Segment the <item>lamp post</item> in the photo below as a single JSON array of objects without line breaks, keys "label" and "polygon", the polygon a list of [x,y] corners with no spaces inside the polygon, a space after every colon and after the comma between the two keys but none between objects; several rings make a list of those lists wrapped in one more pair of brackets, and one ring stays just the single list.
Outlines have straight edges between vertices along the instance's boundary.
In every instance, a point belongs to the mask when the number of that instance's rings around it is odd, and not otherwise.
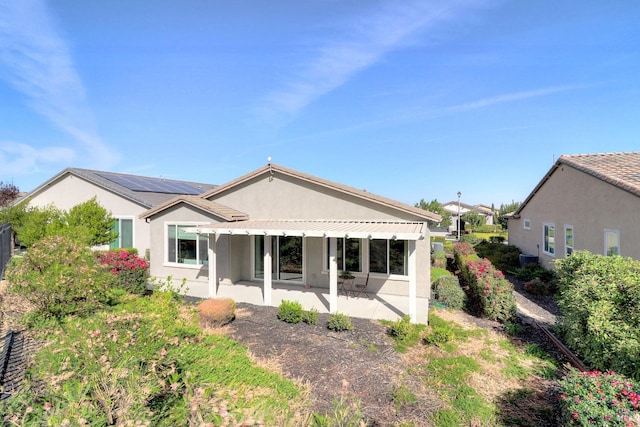
[{"label": "lamp post", "polygon": [[461,222],[460,213],[460,202],[461,194],[462,194],[459,190],[457,194],[458,198],[458,208],[457,223],[458,221],[457,228],[457,239],[459,242],[460,238],[460,226]]}]

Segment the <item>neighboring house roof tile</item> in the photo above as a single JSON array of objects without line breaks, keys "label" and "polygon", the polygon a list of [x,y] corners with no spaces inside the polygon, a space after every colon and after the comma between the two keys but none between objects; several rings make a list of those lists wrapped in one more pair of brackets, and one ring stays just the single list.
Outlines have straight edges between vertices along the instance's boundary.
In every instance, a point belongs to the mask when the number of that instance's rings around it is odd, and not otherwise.
[{"label": "neighboring house roof tile", "polygon": [[231,222],[250,219],[248,215],[244,213],[216,202],[205,199],[199,196],[188,195],[186,196],[178,196],[156,207],[145,212],[139,216],[142,220],[151,217],[159,212],[182,203],[185,203],[192,206]]},{"label": "neighboring house roof tile", "polygon": [[442,218],[440,215],[418,208],[381,196],[376,195],[359,189],[320,178],[275,164],[268,164],[262,167],[229,182],[219,186],[199,196],[206,199],[226,191],[263,174],[273,174],[275,177],[278,174],[283,174],[349,195],[358,198],[396,209],[416,216],[423,219],[434,222],[440,222]]},{"label": "neighboring house roof tile", "polygon": [[524,207],[533,197],[560,165],[567,165],[583,172],[623,190],[640,197],[640,152],[619,152],[617,153],[604,153],[569,155],[562,155],[555,163],[534,189],[516,211],[510,217],[518,218],[521,211]]},{"label": "neighboring house roof tile", "polygon": [[[184,191],[195,192],[198,187],[204,192],[212,189],[216,185],[186,181],[109,172],[78,168],[67,168],[62,171],[26,195],[21,201],[26,200],[44,190],[52,183],[66,175],[73,175],[83,179],[144,207],[150,208],[184,193],[171,193],[166,191]],[[144,188],[157,191],[140,191]],[[147,188],[143,186],[146,182]]]}]

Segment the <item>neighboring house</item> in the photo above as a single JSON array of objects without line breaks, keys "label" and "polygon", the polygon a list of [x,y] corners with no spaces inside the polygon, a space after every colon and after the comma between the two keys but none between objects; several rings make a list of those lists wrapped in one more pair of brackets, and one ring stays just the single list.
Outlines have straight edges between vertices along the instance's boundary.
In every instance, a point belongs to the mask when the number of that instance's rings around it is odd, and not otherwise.
[{"label": "neighboring house", "polygon": [[[484,217],[484,224],[489,225],[493,225],[493,220],[494,212],[492,209],[481,204],[475,205],[470,205],[456,201],[450,201],[442,205],[443,210],[450,214],[452,223],[449,229],[449,233],[456,233],[458,229],[458,215],[461,217],[467,213],[473,211]],[[464,224],[462,224],[460,229],[464,230]]]},{"label": "neighboring house", "polygon": [[340,271],[347,270],[363,281],[369,276],[368,292],[406,295],[410,300],[410,315],[415,321],[417,297],[430,297],[430,248],[428,223],[441,221],[439,215],[380,196],[273,164],[267,165],[201,195],[177,197],[142,214],[140,220],[151,220],[151,275],[161,279],[172,275],[173,281],[187,279],[190,296],[215,297],[221,284],[233,285],[245,280],[262,283],[264,304],[271,305],[272,282],[286,283],[296,287],[310,286],[329,289],[331,313],[337,311],[337,279]]},{"label": "neighboring house", "polygon": [[640,152],[564,155],[559,158],[517,210],[508,217],[509,244],[517,246],[523,253],[537,256],[544,267],[551,268],[554,260],[568,255],[575,250],[587,250],[596,254],[629,256],[640,261]]},{"label": "neighboring house", "polygon": [[212,189],[215,185],[167,179],[75,168],[67,168],[44,183],[20,199],[19,202],[26,201],[30,206],[41,207],[52,205],[61,210],[67,210],[94,197],[104,207],[116,218],[115,227],[119,233],[118,240],[111,243],[110,248],[129,247],[137,248],[140,256],[144,256],[150,247],[149,224],[139,218],[140,214],[155,206],[179,195],[196,195]]}]

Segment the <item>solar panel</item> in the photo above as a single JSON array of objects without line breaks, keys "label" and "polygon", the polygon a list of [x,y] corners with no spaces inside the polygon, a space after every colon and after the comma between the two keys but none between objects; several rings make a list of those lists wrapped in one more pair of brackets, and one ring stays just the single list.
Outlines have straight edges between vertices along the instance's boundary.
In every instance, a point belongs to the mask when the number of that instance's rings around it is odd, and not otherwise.
[{"label": "solar panel", "polygon": [[201,194],[204,190],[193,184],[181,181],[168,180],[160,178],[147,177],[128,175],[105,173],[97,173],[101,177],[133,191],[152,192],[158,193],[175,194],[196,195]]}]

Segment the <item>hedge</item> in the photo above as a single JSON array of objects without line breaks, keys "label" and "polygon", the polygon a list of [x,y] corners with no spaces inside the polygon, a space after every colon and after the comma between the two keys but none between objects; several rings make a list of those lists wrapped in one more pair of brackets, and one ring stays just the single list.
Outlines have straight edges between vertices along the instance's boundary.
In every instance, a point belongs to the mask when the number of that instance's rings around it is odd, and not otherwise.
[{"label": "hedge", "polygon": [[601,371],[613,370],[640,381],[640,331],[640,262],[632,259],[618,256],[609,257],[584,251],[576,251],[569,257],[556,261],[555,265],[558,273],[558,288],[557,301],[562,313],[558,320],[559,329],[565,344],[578,353],[589,366]]},{"label": "hedge", "polygon": [[469,243],[462,242],[454,245],[454,255],[457,267],[460,271],[463,284],[468,286],[472,306],[476,306],[482,316],[494,320],[505,322],[515,317],[516,313],[516,305],[513,293],[513,285],[505,279],[503,273],[495,268],[488,259],[479,257]]}]

